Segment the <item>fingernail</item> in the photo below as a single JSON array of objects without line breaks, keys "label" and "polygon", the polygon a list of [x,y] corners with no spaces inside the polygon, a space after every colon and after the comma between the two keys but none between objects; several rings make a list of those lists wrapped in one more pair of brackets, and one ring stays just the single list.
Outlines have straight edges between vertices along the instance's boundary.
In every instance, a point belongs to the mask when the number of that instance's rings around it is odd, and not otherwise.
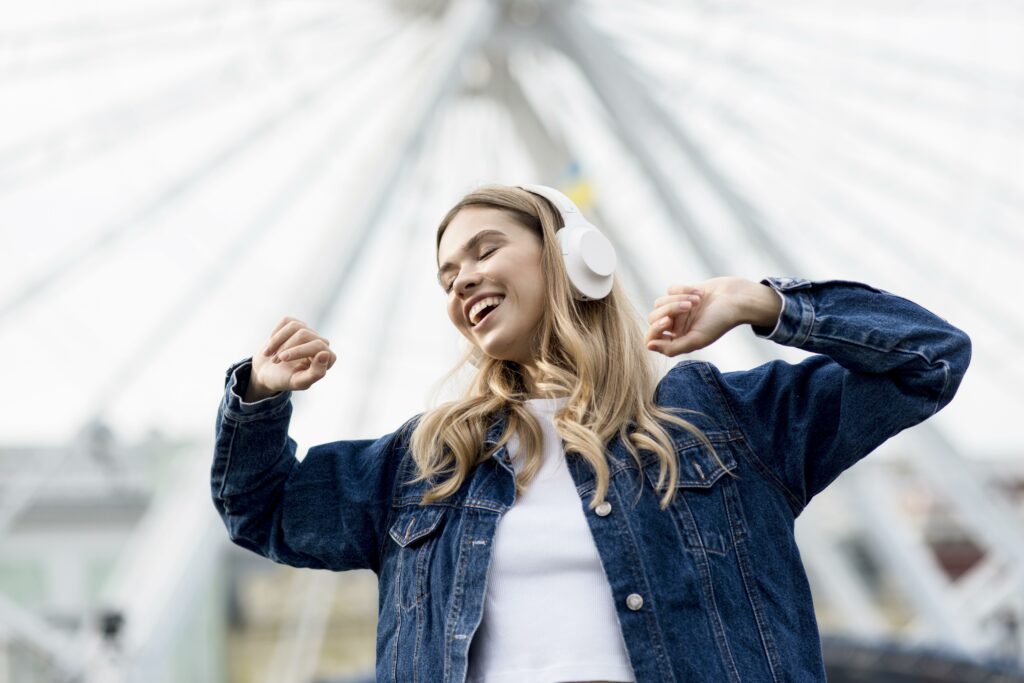
[{"label": "fingernail", "polygon": [[663,325],[668,324],[670,320],[669,317],[663,317],[659,322],[659,324]]},{"label": "fingernail", "polygon": [[683,302],[678,302],[678,308],[683,310],[687,309],[691,307],[692,303],[691,301],[681,301]]},{"label": "fingernail", "polygon": [[318,360],[319,363],[321,364],[325,364],[327,363],[327,359],[326,357]]}]

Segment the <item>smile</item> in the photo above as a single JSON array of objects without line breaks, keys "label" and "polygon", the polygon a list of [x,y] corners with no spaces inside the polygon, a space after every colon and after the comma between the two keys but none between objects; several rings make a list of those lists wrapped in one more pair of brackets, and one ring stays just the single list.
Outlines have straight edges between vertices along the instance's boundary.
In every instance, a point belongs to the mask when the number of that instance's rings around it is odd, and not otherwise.
[{"label": "smile", "polygon": [[476,324],[472,326],[472,329],[477,330],[487,325],[492,319],[495,313],[500,308],[501,302],[493,307],[489,308],[483,317]]}]

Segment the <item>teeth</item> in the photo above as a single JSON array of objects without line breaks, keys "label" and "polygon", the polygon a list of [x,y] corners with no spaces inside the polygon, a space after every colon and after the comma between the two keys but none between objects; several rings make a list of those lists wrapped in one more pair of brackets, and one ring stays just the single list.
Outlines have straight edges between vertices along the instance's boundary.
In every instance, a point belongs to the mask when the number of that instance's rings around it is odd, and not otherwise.
[{"label": "teeth", "polygon": [[471,309],[469,313],[469,319],[472,325],[478,324],[477,316],[483,309],[489,306],[494,306],[500,303],[503,299],[503,297],[495,296],[491,296],[477,302]]}]

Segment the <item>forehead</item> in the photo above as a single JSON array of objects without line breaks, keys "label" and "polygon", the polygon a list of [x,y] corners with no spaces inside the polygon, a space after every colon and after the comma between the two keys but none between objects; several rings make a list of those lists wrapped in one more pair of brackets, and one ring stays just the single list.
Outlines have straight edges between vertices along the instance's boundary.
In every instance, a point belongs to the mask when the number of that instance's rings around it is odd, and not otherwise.
[{"label": "forehead", "polygon": [[[461,210],[449,223],[442,235],[438,248],[438,261],[442,266],[456,257],[466,242],[484,230],[494,230],[504,234],[509,240],[518,240],[529,235],[530,231],[504,211],[491,207],[470,206]],[[500,234],[494,236],[500,239]]]}]

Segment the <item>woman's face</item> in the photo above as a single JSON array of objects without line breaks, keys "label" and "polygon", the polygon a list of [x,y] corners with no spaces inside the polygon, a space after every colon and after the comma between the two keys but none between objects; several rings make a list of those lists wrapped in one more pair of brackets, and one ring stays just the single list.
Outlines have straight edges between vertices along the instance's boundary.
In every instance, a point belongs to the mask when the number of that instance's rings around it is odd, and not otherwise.
[{"label": "woman's face", "polygon": [[[542,319],[546,298],[541,260],[541,239],[502,210],[489,207],[471,206],[463,209],[452,219],[442,236],[438,249],[439,281],[447,296],[447,312],[454,325],[469,341],[490,357],[529,365],[534,355],[530,343],[532,335]],[[500,299],[498,307],[472,311],[475,302],[489,299],[491,294]]]}]

